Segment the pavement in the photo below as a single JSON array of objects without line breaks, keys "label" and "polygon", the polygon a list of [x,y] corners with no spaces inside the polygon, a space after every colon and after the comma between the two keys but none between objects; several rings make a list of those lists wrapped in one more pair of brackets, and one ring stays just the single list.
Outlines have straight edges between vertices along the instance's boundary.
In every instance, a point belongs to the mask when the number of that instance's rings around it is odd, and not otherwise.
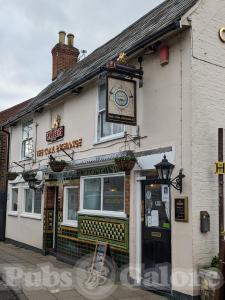
[{"label": "pavement", "polygon": [[0,300],[40,300],[84,300],[88,299],[93,300],[142,300],[166,300],[166,298],[135,287],[135,288],[128,285],[116,284],[110,277],[106,280],[95,276],[90,277],[88,272],[84,268],[74,267],[57,260],[52,255],[45,256],[39,253],[3,242],[0,242]]},{"label": "pavement", "polygon": [[18,299],[14,293],[10,290],[2,280],[0,280],[0,299],[5,300],[14,300]]}]

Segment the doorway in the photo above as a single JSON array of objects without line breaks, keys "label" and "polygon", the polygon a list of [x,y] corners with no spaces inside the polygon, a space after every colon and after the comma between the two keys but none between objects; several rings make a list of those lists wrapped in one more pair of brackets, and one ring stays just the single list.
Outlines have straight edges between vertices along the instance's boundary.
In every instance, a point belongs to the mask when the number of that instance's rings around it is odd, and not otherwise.
[{"label": "doorway", "polygon": [[44,212],[44,229],[43,244],[45,252],[51,254],[55,255],[55,254],[57,250],[57,243],[58,221],[58,187],[47,187]]},{"label": "doorway", "polygon": [[142,188],[142,279],[142,285],[147,289],[165,292],[171,292],[171,287],[170,279],[171,275],[171,211],[170,190],[167,185],[154,184],[151,180],[143,181]]}]

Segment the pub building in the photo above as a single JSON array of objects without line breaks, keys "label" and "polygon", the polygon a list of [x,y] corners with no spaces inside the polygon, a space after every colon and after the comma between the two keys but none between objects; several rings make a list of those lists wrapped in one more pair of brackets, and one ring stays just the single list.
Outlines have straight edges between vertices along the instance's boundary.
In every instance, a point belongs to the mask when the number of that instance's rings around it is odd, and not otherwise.
[{"label": "pub building", "polygon": [[[59,259],[72,263],[86,254],[93,253],[97,242],[104,242],[108,244],[113,259],[118,267],[130,266],[129,276],[137,284],[149,289],[170,294],[176,299],[198,299],[199,287],[190,277],[202,268],[209,265],[212,259],[218,252],[218,200],[217,179],[212,166],[217,159],[217,128],[224,126],[225,26],[223,1],[169,0],[162,3],[108,42],[83,59],[79,60],[79,50],[74,47],[74,36],[63,32],[59,32],[59,40],[52,50],[53,64],[52,82],[31,101],[28,106],[4,125],[10,132],[10,150],[9,171],[18,173],[14,180],[9,180],[6,225],[6,238],[10,242],[39,250],[46,254],[53,254]],[[183,271],[190,279],[189,284],[183,285],[169,277]],[[207,212],[211,220],[207,230],[200,230],[201,212]],[[159,276],[150,280],[148,276],[149,269],[158,272]]]}]

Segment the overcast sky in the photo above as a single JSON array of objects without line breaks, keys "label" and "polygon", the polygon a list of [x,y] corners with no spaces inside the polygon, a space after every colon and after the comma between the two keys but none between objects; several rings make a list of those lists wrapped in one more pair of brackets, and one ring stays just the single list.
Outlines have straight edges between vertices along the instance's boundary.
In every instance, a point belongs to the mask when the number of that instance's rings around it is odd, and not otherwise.
[{"label": "overcast sky", "polygon": [[0,111],[32,97],[36,95],[47,85],[51,82],[52,61],[51,50],[58,40],[58,31],[62,30],[75,35],[75,46],[79,49],[85,49],[90,53],[96,48],[106,42],[153,8],[163,0],[55,0],[0,0]]}]

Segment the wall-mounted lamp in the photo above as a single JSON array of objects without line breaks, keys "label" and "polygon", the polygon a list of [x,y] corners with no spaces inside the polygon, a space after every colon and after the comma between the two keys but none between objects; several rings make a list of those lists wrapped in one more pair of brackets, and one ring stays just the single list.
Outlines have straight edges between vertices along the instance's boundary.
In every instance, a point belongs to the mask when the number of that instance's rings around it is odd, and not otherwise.
[{"label": "wall-mounted lamp", "polygon": [[180,191],[181,194],[182,192],[182,181],[185,176],[182,172],[182,169],[180,170],[178,175],[173,179],[171,179],[173,170],[175,166],[168,161],[166,157],[166,155],[164,155],[164,157],[161,162],[155,165],[156,170],[158,174],[159,179],[155,180],[157,181],[156,183],[162,184],[166,184],[170,186],[170,185],[174,187],[175,189]]}]

